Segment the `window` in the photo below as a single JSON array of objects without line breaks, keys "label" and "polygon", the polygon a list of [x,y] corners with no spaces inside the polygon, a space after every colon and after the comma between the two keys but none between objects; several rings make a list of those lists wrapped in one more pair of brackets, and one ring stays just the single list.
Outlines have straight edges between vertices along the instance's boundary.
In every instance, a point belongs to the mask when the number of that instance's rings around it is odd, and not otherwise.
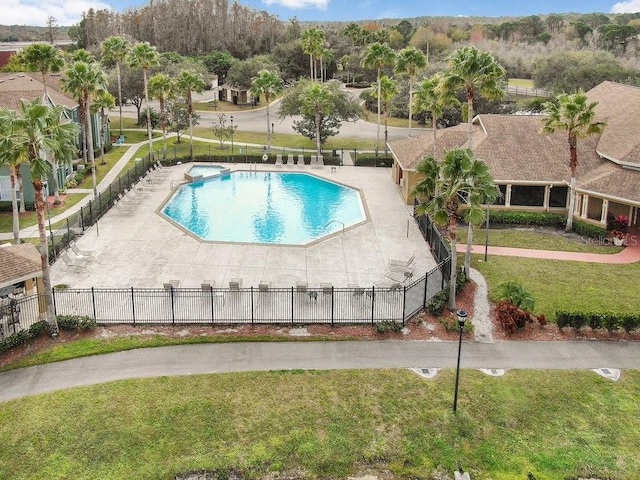
[{"label": "window", "polygon": [[523,206],[542,207],[544,204],[544,200],[545,186],[534,186],[512,185],[511,194],[511,206]]}]

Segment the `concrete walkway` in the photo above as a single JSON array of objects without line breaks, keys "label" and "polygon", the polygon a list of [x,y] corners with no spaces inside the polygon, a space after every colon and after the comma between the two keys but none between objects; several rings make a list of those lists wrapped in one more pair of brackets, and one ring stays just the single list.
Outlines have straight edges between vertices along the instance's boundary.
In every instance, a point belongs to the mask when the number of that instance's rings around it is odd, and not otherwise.
[{"label": "concrete walkway", "polygon": [[[632,245],[628,246],[618,253],[612,254],[604,254],[543,250],[490,246],[488,248],[488,255],[509,256],[528,258],[533,258],[559,260],[576,261],[594,263],[617,264],[633,263],[640,261],[640,244],[634,241]],[[472,249],[472,253],[477,254],[484,254],[486,248],[482,245],[473,245]],[[457,244],[457,253],[466,253],[466,244]]]},{"label": "concrete walkway", "polygon": [[[0,401],[51,391],[122,379],[133,378],[248,371],[263,371],[289,369],[357,369],[382,368],[455,368],[457,356],[457,342],[397,341],[254,343],[184,345],[133,350],[104,355],[86,357],[0,373]],[[561,342],[513,342],[492,343],[463,342],[461,367],[479,369],[596,369],[600,368],[619,369],[640,368],[640,351],[635,343],[590,341]]]}]

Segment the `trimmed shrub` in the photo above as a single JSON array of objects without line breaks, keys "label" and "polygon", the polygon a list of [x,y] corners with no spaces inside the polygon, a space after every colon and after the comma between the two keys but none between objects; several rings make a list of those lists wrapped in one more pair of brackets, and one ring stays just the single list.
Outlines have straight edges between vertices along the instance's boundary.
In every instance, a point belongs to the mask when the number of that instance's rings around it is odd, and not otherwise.
[{"label": "trimmed shrub", "polygon": [[594,329],[606,329],[609,331],[614,331],[618,329],[623,329],[627,332],[634,331],[640,329],[640,313],[624,314],[593,312],[567,311],[556,311],[556,323],[560,329],[567,327],[578,329],[588,326]]},{"label": "trimmed shrub", "polygon": [[387,320],[376,323],[376,331],[380,334],[390,332],[397,333],[402,331],[403,327],[402,323],[397,321],[390,320]]},{"label": "trimmed shrub", "polygon": [[[457,317],[445,317],[439,316],[437,322],[444,326],[445,330],[455,332],[459,332],[459,326],[458,322]],[[468,334],[473,333],[474,329],[474,325],[472,321],[467,320],[463,328],[463,333]]]},{"label": "trimmed shrub", "polygon": [[591,224],[577,219],[574,223],[574,232],[579,235],[589,238],[605,238],[607,233],[606,228],[601,226]]},{"label": "trimmed shrub", "polygon": [[525,327],[527,323],[533,323],[533,316],[527,312],[526,312],[510,302],[505,300],[502,300],[496,304],[495,309],[498,323],[500,324],[505,332],[510,335],[516,332],[517,330]]},{"label": "trimmed shrub", "polygon": [[381,167],[385,167],[389,168],[393,166],[393,157],[377,156],[369,154],[356,154],[356,158],[354,160],[354,166]]},{"label": "trimmed shrub", "polygon": [[498,210],[490,212],[490,223],[495,225],[497,224],[527,226],[542,226],[558,228],[564,228],[566,225],[566,217],[562,214],[546,212],[532,212],[524,211],[502,210]]},{"label": "trimmed shrub", "polygon": [[86,316],[69,315],[71,316],[58,316],[58,325],[60,329],[65,330],[69,330],[80,329],[78,330],[92,329],[96,327],[96,321],[90,317]]}]

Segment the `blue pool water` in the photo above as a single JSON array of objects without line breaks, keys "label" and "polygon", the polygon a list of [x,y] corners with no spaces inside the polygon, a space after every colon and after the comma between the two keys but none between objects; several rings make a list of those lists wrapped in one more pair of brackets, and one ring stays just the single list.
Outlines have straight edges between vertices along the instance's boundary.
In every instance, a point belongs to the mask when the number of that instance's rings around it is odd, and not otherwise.
[{"label": "blue pool water", "polygon": [[357,190],[304,173],[266,172],[234,172],[228,175],[208,179],[203,182],[182,185],[162,209],[162,213],[204,240],[235,242],[302,245],[329,234],[365,220],[366,216],[360,196]]}]

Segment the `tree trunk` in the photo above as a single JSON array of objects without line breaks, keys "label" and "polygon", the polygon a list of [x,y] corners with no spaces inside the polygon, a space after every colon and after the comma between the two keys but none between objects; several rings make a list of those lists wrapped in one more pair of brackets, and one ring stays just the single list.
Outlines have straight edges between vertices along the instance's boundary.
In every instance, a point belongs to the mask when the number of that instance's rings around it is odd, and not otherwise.
[{"label": "tree trunk", "polygon": [[[16,167],[12,164],[10,164],[10,175],[11,189],[12,211],[12,220],[14,243],[17,246],[20,242],[19,217],[18,203],[17,199],[16,178]],[[18,163],[18,169],[21,167]]]},{"label": "tree trunk", "polygon": [[571,232],[573,228],[573,222],[575,205],[576,193],[575,187],[576,183],[576,179],[575,175],[572,175],[570,181],[570,188],[569,205],[566,225],[565,232]]},{"label": "tree trunk", "polygon": [[163,159],[166,160],[167,140],[167,115],[165,109],[165,104],[164,97],[162,94],[159,99],[161,116],[161,121],[163,136]]},{"label": "tree trunk", "polygon": [[472,125],[473,119],[473,95],[468,95],[468,146],[469,150],[473,150],[473,123]]},{"label": "tree trunk", "polygon": [[88,98],[85,101],[85,126],[87,135],[86,136],[86,140],[88,152],[88,160],[90,161],[92,169],[92,178],[94,198],[97,197],[97,186],[96,169],[94,152],[93,143],[93,134],[91,122],[91,118],[89,110],[89,103]]},{"label": "tree trunk", "polygon": [[48,244],[45,226],[45,202],[43,196],[43,185],[40,179],[32,181],[35,191],[35,198],[39,237],[40,242],[41,264],[43,276],[43,281],[44,295],[46,310],[46,318],[53,336],[57,336],[58,332],[58,326],[53,307],[53,297],[49,265],[48,248]]},{"label": "tree trunk", "polygon": [[60,202],[59,192],[58,177],[58,163],[55,155],[52,155],[52,172],[53,184],[54,198],[54,202],[57,206]]},{"label": "tree trunk", "polygon": [[270,119],[269,101],[270,97],[268,93],[264,92],[265,95],[267,124],[267,151],[270,152],[271,140]]},{"label": "tree trunk", "polygon": [[457,245],[457,219],[455,216],[450,218],[449,231],[449,236],[451,247],[451,262],[450,285],[449,303],[448,307],[451,311],[455,311],[456,307],[456,294],[457,272],[457,255],[456,251]]},{"label": "tree trunk", "polygon": [[436,159],[437,149],[437,121],[436,116],[435,116],[432,111],[432,125],[433,145],[433,156],[434,160]]},{"label": "tree trunk", "polygon": [[380,72],[380,68],[378,68],[377,79],[377,125],[376,148],[376,154],[379,149],[380,132],[381,120],[381,95]]},{"label": "tree trunk", "polygon": [[146,68],[143,68],[143,75],[145,98],[146,110],[147,124],[147,128],[149,147],[149,160],[151,164],[153,161],[153,145],[150,112],[148,89],[147,79]]},{"label": "tree trunk", "polygon": [[409,136],[411,136],[412,122],[412,109],[413,89],[413,84],[412,79],[410,76],[409,83]]},{"label": "tree trunk", "polygon": [[470,272],[470,267],[472,247],[473,237],[473,227],[471,223],[468,223],[467,234],[468,236],[464,264],[464,269],[466,277],[469,278]]},{"label": "tree trunk", "polygon": [[117,83],[118,89],[119,114],[120,118],[119,119],[119,135],[122,136],[123,132],[123,127],[122,104],[122,94],[121,81],[120,62],[116,62]]},{"label": "tree trunk", "polygon": [[316,150],[317,160],[319,160],[321,153],[320,129],[320,127],[321,115],[317,112],[315,117],[316,123]]},{"label": "tree trunk", "polygon": [[22,174],[20,167],[16,168],[16,175],[18,190],[20,193],[18,201],[19,201],[19,213],[25,213],[26,211],[24,193],[24,186]]}]

